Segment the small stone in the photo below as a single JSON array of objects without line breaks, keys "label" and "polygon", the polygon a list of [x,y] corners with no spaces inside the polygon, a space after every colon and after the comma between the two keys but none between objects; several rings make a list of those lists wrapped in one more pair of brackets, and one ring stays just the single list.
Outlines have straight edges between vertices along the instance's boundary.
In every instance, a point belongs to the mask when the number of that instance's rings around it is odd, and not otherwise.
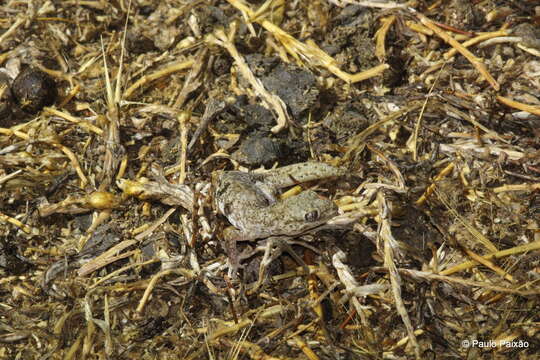
[{"label": "small stone", "polygon": [[35,114],[39,112],[43,107],[52,105],[57,97],[57,90],[55,81],[50,76],[43,72],[32,68],[26,68],[19,73],[12,85],[12,92],[15,99],[21,109],[26,113]]},{"label": "small stone", "polygon": [[282,148],[278,142],[267,137],[254,136],[247,139],[243,142],[238,150],[232,154],[233,159],[245,165],[256,166],[265,165],[269,165],[278,160],[282,152]]}]

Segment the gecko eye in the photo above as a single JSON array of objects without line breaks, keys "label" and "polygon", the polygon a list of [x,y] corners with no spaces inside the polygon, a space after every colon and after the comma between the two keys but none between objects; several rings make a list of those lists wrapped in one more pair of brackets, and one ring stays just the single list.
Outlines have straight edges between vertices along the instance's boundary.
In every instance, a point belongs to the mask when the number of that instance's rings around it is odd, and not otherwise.
[{"label": "gecko eye", "polygon": [[319,214],[318,210],[313,210],[313,211],[306,213],[304,217],[306,221],[310,222],[314,222],[318,220],[319,218]]}]

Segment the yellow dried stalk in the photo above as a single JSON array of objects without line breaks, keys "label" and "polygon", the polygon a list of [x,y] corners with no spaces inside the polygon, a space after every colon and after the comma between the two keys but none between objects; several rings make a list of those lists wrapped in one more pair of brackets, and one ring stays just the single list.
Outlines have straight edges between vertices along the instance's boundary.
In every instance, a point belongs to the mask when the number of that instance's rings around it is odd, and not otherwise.
[{"label": "yellow dried stalk", "polygon": [[[536,241],[531,243],[514,247],[509,249],[499,251],[488,254],[482,257],[487,260],[494,259],[499,259],[508,256],[538,250],[540,249],[540,241]],[[450,275],[460,271],[466,270],[474,267],[478,265],[478,262],[474,261],[467,261],[460,264],[454,266],[441,272],[440,275]]]},{"label": "yellow dried stalk", "polygon": [[535,183],[533,184],[526,184],[504,185],[493,189],[494,192],[497,193],[513,191],[525,191],[532,192],[536,190],[540,190],[540,183]]},{"label": "yellow dried stalk", "polygon": [[425,191],[422,195],[415,203],[418,206],[420,206],[424,204],[424,203],[427,199],[435,190],[436,186],[436,182],[441,180],[445,177],[451,173],[455,166],[455,164],[454,163],[450,163],[434,178],[432,183]]},{"label": "yellow dried stalk", "polygon": [[88,131],[93,132],[98,135],[102,135],[104,130],[94,125],[76,117],[70,114],[66,111],[61,111],[48,107],[44,107],[43,111],[52,115],[56,116],[73,123]]},{"label": "yellow dried stalk", "polygon": [[300,349],[309,360],[318,360],[320,359],[315,353],[301,337],[297,336],[293,337],[294,343]]},{"label": "yellow dried stalk", "polygon": [[382,61],[386,58],[385,43],[386,36],[391,26],[396,20],[396,15],[390,15],[392,16],[385,17],[381,19],[382,26],[378,29],[375,35],[376,45],[375,54],[380,61]]},{"label": "yellow dried stalk", "polygon": [[279,27],[268,20],[262,18],[257,11],[255,12],[241,0],[226,0],[232,5],[242,12],[244,19],[251,21],[255,21],[272,34],[276,39],[280,41],[289,54],[294,57],[297,61],[301,61],[301,58],[309,62],[313,66],[319,66],[323,67],[341,79],[349,83],[353,83],[365,80],[380,74],[385,70],[389,68],[389,64],[382,64],[360,73],[350,74],[339,69],[337,61],[321,49],[312,41],[307,41],[303,43],[297,40]]},{"label": "yellow dried stalk", "polygon": [[[88,180],[83,171],[75,154],[69,149],[62,145],[58,143],[44,140],[43,142],[51,146],[60,150],[68,157],[81,181],[80,187],[83,188],[88,184]],[[0,128],[0,134],[2,134],[10,136],[14,135],[25,140],[30,140],[30,136],[22,131],[9,129],[5,128]]]},{"label": "yellow dried stalk", "polygon": [[471,258],[481,264],[489,268],[493,271],[507,280],[511,282],[514,282],[514,278],[503,269],[495,264],[489,260],[473,252],[472,250],[468,249],[464,249],[465,253]]},{"label": "yellow dried stalk", "polygon": [[[500,37],[508,35],[508,32],[504,30],[499,30],[499,31],[480,34],[480,35],[468,40],[461,44],[462,46],[466,48],[492,38]],[[458,51],[456,48],[452,48],[443,55],[444,59],[449,59],[453,57]]]},{"label": "yellow dried stalk", "polygon": [[124,99],[129,99],[137,89],[146,84],[173,73],[189,68],[194,65],[194,60],[190,59],[189,60],[178,62],[174,64],[170,65],[151,74],[145,75],[138,80],[124,92]]},{"label": "yellow dried stalk", "polygon": [[535,106],[526,104],[501,96],[497,96],[497,100],[507,106],[523,111],[539,116],[540,116],[540,106]]},{"label": "yellow dried stalk", "polygon": [[0,221],[1,221],[12,224],[20,229],[24,232],[28,234],[34,233],[35,234],[39,234],[39,231],[23,223],[16,219],[4,214],[0,212]]},{"label": "yellow dried stalk", "polygon": [[500,86],[487,70],[483,62],[469,51],[461,44],[451,36],[436,25],[428,18],[422,14],[416,12],[416,15],[419,19],[423,25],[430,29],[437,35],[463,55],[481,74],[496,91],[500,91]]},{"label": "yellow dried stalk", "polygon": [[406,26],[410,28],[412,30],[419,33],[424,35],[431,36],[433,35],[433,31],[422,25],[416,22],[412,21],[408,20],[410,21],[406,21]]},{"label": "yellow dried stalk", "polygon": [[148,301],[150,296],[158,281],[161,278],[168,275],[173,274],[190,278],[195,278],[196,274],[193,271],[181,268],[174,269],[167,269],[160,272],[153,276],[148,284],[136,310],[136,314],[142,314],[145,306]]}]

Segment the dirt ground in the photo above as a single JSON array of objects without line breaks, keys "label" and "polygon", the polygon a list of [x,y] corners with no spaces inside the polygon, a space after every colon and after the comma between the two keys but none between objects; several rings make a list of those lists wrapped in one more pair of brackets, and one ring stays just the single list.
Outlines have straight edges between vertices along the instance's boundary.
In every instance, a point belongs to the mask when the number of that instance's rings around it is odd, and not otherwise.
[{"label": "dirt ground", "polygon": [[[57,0],[4,1],[0,5],[0,359],[534,359],[540,350],[540,2],[511,0],[348,1],[220,0]],[[214,195],[216,177],[228,170],[259,171],[309,161],[323,162],[347,171],[337,179],[296,184],[282,198],[310,189],[339,206],[339,215],[326,226],[292,237],[278,237],[285,251],[261,272],[264,250],[272,250],[264,239],[237,244],[243,256],[238,274],[231,274],[224,238],[230,224],[226,215],[217,212]]]}]

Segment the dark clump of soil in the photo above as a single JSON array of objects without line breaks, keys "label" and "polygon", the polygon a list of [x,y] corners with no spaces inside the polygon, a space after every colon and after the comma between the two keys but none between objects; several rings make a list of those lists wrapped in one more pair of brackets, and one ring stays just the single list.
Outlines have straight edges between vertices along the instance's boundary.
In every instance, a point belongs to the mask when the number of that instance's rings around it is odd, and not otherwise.
[{"label": "dark clump of soil", "polygon": [[27,68],[19,73],[19,74],[14,80],[11,87],[14,98],[21,109],[27,113],[34,114],[40,111],[43,107],[51,105],[54,103],[57,96],[57,89],[54,80],[49,76],[41,71],[31,68]]}]

